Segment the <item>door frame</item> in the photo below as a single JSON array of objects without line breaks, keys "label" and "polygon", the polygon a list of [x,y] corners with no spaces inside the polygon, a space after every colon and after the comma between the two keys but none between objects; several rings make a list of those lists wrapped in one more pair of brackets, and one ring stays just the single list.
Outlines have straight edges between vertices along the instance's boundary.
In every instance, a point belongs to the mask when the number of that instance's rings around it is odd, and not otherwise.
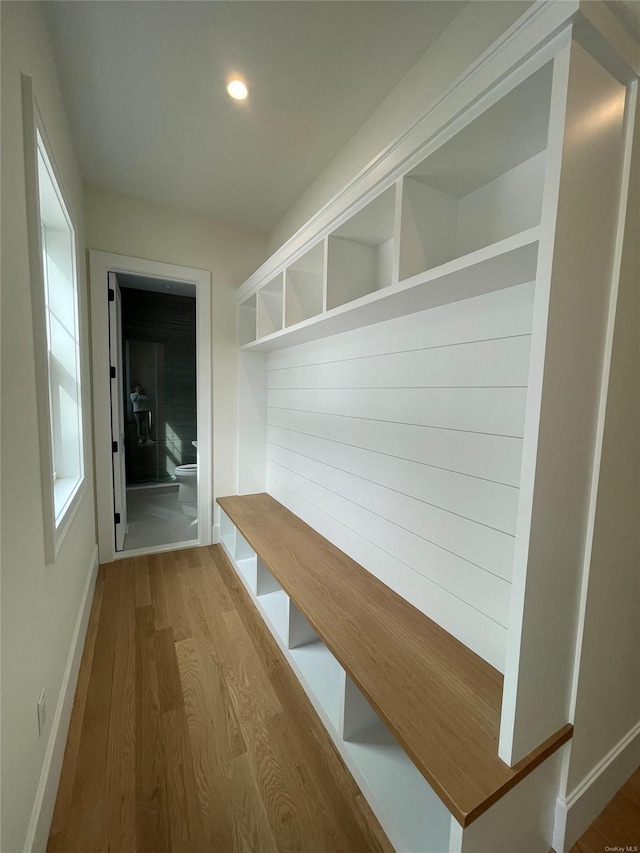
[{"label": "door frame", "polygon": [[[213,500],[212,439],[212,416],[211,273],[207,271],[110,253],[90,250],[89,255],[93,376],[93,408],[96,502],[99,555],[100,564],[130,556],[126,551],[116,552],[113,495],[114,482],[112,465],[108,285],[108,273],[133,274],[194,284],[196,289],[196,367],[197,373],[198,545],[207,545],[213,542],[212,514]],[[175,549],[177,542],[171,545],[150,547],[148,553]]]}]

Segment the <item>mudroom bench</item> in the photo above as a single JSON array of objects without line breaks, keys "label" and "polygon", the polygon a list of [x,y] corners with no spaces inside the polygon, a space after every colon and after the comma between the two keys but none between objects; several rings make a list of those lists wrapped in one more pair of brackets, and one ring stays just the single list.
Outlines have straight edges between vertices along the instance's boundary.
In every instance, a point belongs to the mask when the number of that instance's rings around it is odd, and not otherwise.
[{"label": "mudroom bench", "polygon": [[568,724],[511,768],[497,756],[503,678],[500,673],[266,493],[221,498],[221,542],[226,553],[397,849],[438,851],[463,848],[463,832],[525,778],[572,736],[572,726]]}]

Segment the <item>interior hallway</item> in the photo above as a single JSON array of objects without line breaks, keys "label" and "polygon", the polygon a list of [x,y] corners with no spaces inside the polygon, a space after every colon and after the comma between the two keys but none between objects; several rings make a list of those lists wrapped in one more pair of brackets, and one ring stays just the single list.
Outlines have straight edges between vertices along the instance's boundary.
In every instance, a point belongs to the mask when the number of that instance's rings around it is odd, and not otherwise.
[{"label": "interior hallway", "polygon": [[390,845],[335,750],[306,697],[217,546],[126,559],[100,567],[47,853],[205,853],[240,851],[297,851],[301,853],[391,851]]}]

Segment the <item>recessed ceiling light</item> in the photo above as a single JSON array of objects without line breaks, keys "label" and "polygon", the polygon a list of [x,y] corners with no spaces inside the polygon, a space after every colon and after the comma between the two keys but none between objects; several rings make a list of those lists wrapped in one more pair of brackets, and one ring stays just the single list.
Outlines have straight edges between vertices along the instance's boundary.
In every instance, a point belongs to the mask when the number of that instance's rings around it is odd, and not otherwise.
[{"label": "recessed ceiling light", "polygon": [[227,92],[234,100],[245,100],[248,96],[249,93],[247,85],[240,79],[234,77],[227,85]]}]

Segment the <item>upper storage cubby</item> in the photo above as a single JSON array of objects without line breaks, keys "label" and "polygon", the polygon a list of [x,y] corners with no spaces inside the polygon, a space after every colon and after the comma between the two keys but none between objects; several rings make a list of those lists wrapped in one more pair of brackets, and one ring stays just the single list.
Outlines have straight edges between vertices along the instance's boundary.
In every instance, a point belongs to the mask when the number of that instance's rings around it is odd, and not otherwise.
[{"label": "upper storage cubby", "polygon": [[408,172],[402,181],[399,278],[404,280],[517,234],[540,224],[553,66],[549,63],[505,96]]},{"label": "upper storage cubby", "polygon": [[332,233],[328,238],[327,271],[327,310],[334,308],[386,287],[392,283],[393,277],[395,198],[395,186],[391,186]]},{"label": "upper storage cubby", "polygon": [[323,311],[325,256],[325,241],[321,241],[287,268],[285,274],[285,327],[291,326],[318,315]]},{"label": "upper storage cubby", "polygon": [[250,343],[256,340],[256,309],[257,297],[255,293],[240,303],[238,308],[239,314],[238,320],[239,324],[239,342],[240,346]]},{"label": "upper storage cubby", "polygon": [[280,273],[260,289],[257,294],[257,337],[261,338],[279,331],[283,328],[283,307],[284,303],[283,280],[283,274]]}]

